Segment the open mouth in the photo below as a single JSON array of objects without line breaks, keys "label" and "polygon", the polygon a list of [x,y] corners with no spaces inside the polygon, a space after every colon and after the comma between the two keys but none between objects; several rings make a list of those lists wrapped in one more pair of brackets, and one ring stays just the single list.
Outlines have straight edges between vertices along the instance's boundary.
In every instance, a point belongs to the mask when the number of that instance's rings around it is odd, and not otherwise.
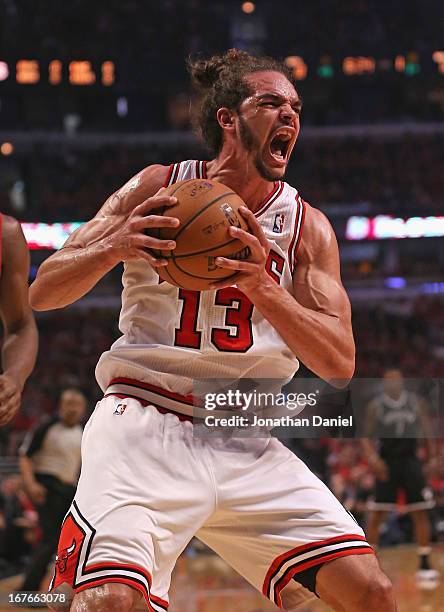
[{"label": "open mouth", "polygon": [[270,143],[270,152],[273,158],[280,163],[284,163],[287,159],[291,141],[292,141],[292,133],[288,130],[279,130],[272,139]]}]

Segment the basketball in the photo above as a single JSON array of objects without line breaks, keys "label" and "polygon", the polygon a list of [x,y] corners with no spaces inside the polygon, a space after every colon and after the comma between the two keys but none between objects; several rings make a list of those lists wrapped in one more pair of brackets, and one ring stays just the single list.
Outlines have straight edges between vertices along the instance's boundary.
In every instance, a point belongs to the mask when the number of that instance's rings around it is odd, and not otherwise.
[{"label": "basketball", "polygon": [[216,257],[221,256],[234,259],[245,259],[249,254],[249,248],[243,243],[229,234],[230,225],[249,231],[248,225],[239,211],[240,206],[245,206],[243,201],[234,191],[222,184],[215,181],[204,179],[192,179],[176,183],[166,189],[165,194],[176,197],[178,201],[176,205],[164,209],[163,214],[180,219],[180,226],[176,228],[163,228],[156,230],[156,236],[162,239],[176,241],[176,248],[172,251],[156,251],[156,256],[166,258],[169,265],[156,269],[161,279],[185,289],[202,291],[210,289],[210,283],[230,278],[235,272],[218,267],[215,262]]}]

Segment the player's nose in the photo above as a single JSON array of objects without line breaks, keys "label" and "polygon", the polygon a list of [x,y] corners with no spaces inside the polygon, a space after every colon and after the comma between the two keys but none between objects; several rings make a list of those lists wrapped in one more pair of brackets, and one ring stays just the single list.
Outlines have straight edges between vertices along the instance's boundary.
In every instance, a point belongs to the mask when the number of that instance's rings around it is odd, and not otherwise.
[{"label": "player's nose", "polygon": [[281,107],[281,114],[280,112],[281,119],[285,125],[294,125],[297,115],[297,114],[293,108],[288,104],[286,104]]}]

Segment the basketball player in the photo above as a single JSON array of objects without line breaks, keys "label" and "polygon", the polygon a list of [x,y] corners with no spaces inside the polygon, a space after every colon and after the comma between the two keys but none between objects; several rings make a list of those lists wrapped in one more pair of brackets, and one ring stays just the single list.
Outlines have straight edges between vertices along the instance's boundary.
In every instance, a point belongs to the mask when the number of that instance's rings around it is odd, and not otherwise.
[{"label": "basketball player", "polygon": [[[57,591],[75,590],[71,611],[132,610],[142,592],[151,611],[167,610],[171,571],[179,554],[195,533],[278,606],[292,611],[315,593],[335,610],[388,612],[396,609],[389,580],[383,575],[361,529],[322,482],[280,442],[272,438],[196,438],[193,431],[192,381],[199,378],[267,377],[291,380],[301,361],[325,380],[349,380],[354,371],[354,348],[348,300],[340,280],[337,242],[329,223],[321,213],[303,201],[297,190],[282,180],[299,132],[301,102],[286,66],[232,49],[227,54],[191,64],[191,72],[202,96],[199,124],[204,138],[216,156],[208,163],[194,160],[144,169],[107,200],[96,216],[71,236],[62,250],[45,261],[32,288],[32,304],[39,310],[63,307],[84,296],[111,268],[124,261],[123,292],[120,325],[123,335],[100,359],[95,373],[105,395],[86,426],[82,446],[82,471],[75,499],[63,525],[52,587]],[[237,192],[247,205],[243,213],[252,233],[231,229],[231,235],[243,241],[252,251],[247,262],[218,258],[219,266],[238,274],[232,281],[216,283],[213,290],[196,294],[159,281],[156,270],[167,262],[153,257],[146,248],[174,249],[174,243],[145,235],[145,229],[178,226],[178,219],[154,215],[154,209],[176,203],[158,190],[177,181],[199,177],[220,181]]]},{"label": "basketball player", "polygon": [[11,217],[0,214],[0,309],[4,332],[1,356],[0,393],[0,426],[4,426],[14,418],[20,406],[23,387],[35,364],[38,345],[38,335],[33,314],[28,301],[29,254],[26,242],[20,224]]},{"label": "basketball player", "polygon": [[[431,528],[428,512],[434,505],[433,493],[426,483],[421,462],[417,456],[417,438],[424,438],[428,448],[428,456],[431,463],[435,460],[436,450],[430,434],[430,427],[424,400],[406,389],[402,372],[397,369],[389,369],[384,374],[384,391],[369,403],[367,415],[367,431],[369,438],[363,440],[363,445],[368,461],[376,476],[374,499],[369,502],[368,530],[366,535],[372,544],[377,545],[379,538],[379,530],[389,511],[396,510],[398,490],[403,490],[406,498],[404,510],[411,513],[418,549],[419,565],[417,575],[418,580],[437,580],[440,574],[430,566],[429,556],[431,552],[430,544]],[[377,446],[371,438],[379,438]]]}]

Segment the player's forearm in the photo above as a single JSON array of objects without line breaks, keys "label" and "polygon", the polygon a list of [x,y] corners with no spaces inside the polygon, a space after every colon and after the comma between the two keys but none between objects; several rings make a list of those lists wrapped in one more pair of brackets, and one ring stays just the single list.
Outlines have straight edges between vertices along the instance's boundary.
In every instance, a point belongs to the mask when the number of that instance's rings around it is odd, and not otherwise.
[{"label": "player's forearm", "polygon": [[92,289],[118,262],[112,255],[110,247],[104,240],[90,246],[73,249],[69,248],[63,249],[50,257],[40,266],[37,276],[30,288],[30,302],[33,310],[49,310],[61,308],[74,302],[82,297]]},{"label": "player's forearm", "polygon": [[248,294],[249,298],[281,336],[288,346],[300,361],[307,367],[319,376],[337,386],[343,386],[353,376],[355,364],[355,348],[351,330],[342,322],[338,318],[306,308],[300,304],[284,289],[271,280]]},{"label": "player's forearm", "polygon": [[24,455],[19,458],[19,465],[22,478],[26,489],[28,489],[36,482],[34,472],[33,466],[31,460],[26,456]]},{"label": "player's forearm", "polygon": [[361,443],[362,449],[365,457],[371,465],[379,456],[377,452],[374,440],[367,438],[362,438]]},{"label": "player's forearm", "polygon": [[27,379],[31,373],[35,364],[38,346],[38,335],[36,325],[30,309],[23,319],[5,329],[5,335],[2,348],[2,369],[3,373],[11,377],[22,390]]}]

